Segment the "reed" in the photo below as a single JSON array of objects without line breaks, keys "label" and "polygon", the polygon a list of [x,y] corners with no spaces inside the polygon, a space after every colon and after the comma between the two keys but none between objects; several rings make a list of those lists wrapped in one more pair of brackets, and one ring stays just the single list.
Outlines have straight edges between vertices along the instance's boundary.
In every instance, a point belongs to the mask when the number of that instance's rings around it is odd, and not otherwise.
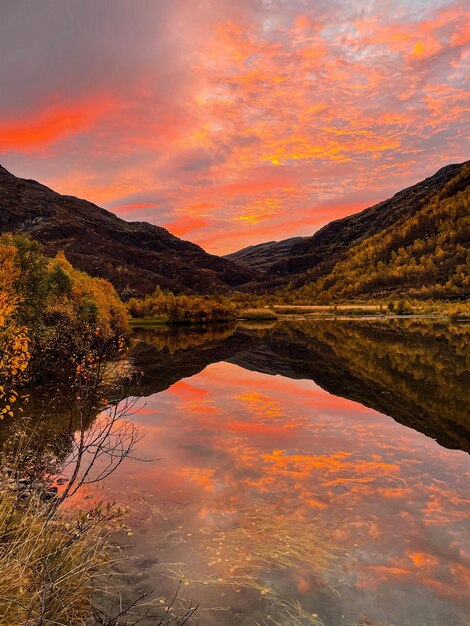
[{"label": "reed", "polygon": [[85,513],[60,512],[44,501],[42,494],[31,492],[24,497],[12,490],[10,479],[4,475],[0,483],[0,625],[7,626],[73,624],[78,626],[88,624],[92,610],[91,600],[96,587],[95,577],[106,568],[108,559],[105,541],[104,526],[110,521],[110,517],[99,519]]}]

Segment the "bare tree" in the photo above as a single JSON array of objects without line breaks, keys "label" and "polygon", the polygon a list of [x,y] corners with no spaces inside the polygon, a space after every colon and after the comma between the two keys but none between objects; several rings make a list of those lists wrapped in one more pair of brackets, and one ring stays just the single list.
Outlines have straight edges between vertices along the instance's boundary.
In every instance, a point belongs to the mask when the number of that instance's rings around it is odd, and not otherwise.
[{"label": "bare tree", "polygon": [[[44,626],[55,623],[72,624],[50,616],[59,613],[67,620],[74,614],[73,624],[92,624],[89,620],[84,621],[68,609],[66,593],[71,593],[74,584],[90,587],[91,603],[88,610],[95,623],[110,626],[135,626],[144,622],[158,626],[187,623],[198,607],[177,603],[180,584],[172,601],[163,607],[147,593],[126,603],[119,591],[98,587],[107,570],[105,566],[106,538],[111,530],[123,527],[123,508],[113,505],[100,503],[72,518],[63,512],[63,504],[83,488],[105,480],[129,457],[133,457],[141,435],[133,419],[139,399],[129,394],[129,383],[134,375],[126,361],[110,359],[106,349],[94,352],[77,364],[67,390],[61,389],[54,402],[60,407],[61,418],[65,426],[61,434],[68,444],[59,456],[43,440],[41,445],[33,445],[34,433],[20,439],[13,460],[11,450],[8,463],[16,468],[7,476],[15,502],[2,517],[0,508],[0,576],[2,572],[1,549],[10,542],[21,556],[15,556],[16,564],[25,576],[34,579],[35,593],[29,598],[0,595],[0,602],[18,602],[25,626]],[[28,536],[29,552],[24,552],[24,531],[15,534],[15,510],[21,510],[33,520]],[[66,574],[59,560],[67,559]],[[64,409],[68,413],[64,421]]]}]

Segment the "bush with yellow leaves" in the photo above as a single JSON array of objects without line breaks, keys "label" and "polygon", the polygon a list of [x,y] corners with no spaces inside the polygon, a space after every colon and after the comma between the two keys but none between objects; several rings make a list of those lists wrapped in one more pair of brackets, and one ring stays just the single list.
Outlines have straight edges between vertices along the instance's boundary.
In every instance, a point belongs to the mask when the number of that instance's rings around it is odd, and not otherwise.
[{"label": "bush with yellow leaves", "polygon": [[94,278],[73,268],[62,253],[51,260],[44,256],[41,245],[23,235],[3,235],[0,240],[0,378],[4,379],[25,371],[28,364],[28,376],[33,379],[48,379],[67,371],[67,365],[80,361],[97,341],[111,352],[128,333],[127,311],[111,284],[102,279]]}]

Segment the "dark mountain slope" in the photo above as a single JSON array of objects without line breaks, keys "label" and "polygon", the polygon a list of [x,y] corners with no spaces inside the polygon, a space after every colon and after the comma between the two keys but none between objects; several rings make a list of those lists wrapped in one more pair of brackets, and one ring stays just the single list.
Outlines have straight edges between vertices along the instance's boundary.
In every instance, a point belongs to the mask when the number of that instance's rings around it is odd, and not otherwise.
[{"label": "dark mountain slope", "polygon": [[[268,262],[269,248],[258,247],[260,258],[256,258],[256,247],[249,251],[249,266],[255,268],[259,267],[268,268],[254,287],[258,291],[285,285],[295,278],[301,285],[303,281],[302,274],[318,267],[317,277],[327,274],[338,261],[342,259],[350,248],[393,225],[405,217],[414,215],[425,203],[459,173],[466,163],[448,165],[442,168],[431,177],[399,192],[391,198],[361,212],[332,222],[322,228],[311,237],[299,238],[290,248],[288,242],[293,241],[277,242],[272,248],[272,263]],[[244,250],[230,255],[231,260],[242,261],[246,256]],[[309,274],[308,281],[313,278]]]},{"label": "dark mountain slope", "polygon": [[157,285],[176,291],[192,290],[200,293],[225,292],[244,283],[253,278],[253,273],[227,260],[207,253],[197,245],[177,238],[164,229],[144,222],[127,222],[90,202],[70,196],[61,195],[35,181],[18,178],[0,166],[0,232],[14,231],[26,233],[43,244],[47,255],[51,256],[63,249],[72,265],[93,275],[109,279],[121,293],[149,292],[154,290]]},{"label": "dark mountain slope", "polygon": [[233,253],[228,254],[223,257],[236,263],[261,272],[267,272],[274,264],[283,262],[291,255],[293,247],[308,238],[300,237],[296,237],[279,241],[272,241],[250,246]]}]

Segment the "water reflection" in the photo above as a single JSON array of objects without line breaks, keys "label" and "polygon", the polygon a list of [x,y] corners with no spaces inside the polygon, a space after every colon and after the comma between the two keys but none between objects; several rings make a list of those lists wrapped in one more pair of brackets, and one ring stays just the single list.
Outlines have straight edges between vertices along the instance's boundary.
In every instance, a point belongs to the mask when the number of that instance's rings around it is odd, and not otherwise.
[{"label": "water reflection", "polygon": [[[131,503],[133,535],[126,549],[137,558],[123,572],[130,592],[139,594],[155,587],[166,599],[173,593],[178,579],[183,579],[182,598],[198,603],[197,623],[206,626],[300,625],[459,626],[468,625],[470,576],[469,481],[470,357],[468,349],[470,327],[440,323],[319,320],[276,324],[271,327],[220,327],[214,330],[137,331],[133,359],[143,378],[128,394],[142,397],[137,419],[144,435],[139,448],[139,457],[158,459],[148,464],[130,460],[101,488],[105,497]],[[56,415],[42,418],[45,433],[54,421],[54,433],[59,430]]]},{"label": "water reflection", "polygon": [[446,322],[431,322],[415,320],[359,321],[319,320],[281,323],[268,328],[233,327],[220,329],[214,335],[207,330],[194,334],[184,328],[171,332],[161,330],[136,333],[140,340],[135,351],[136,365],[143,369],[144,377],[135,393],[146,396],[165,389],[178,380],[192,376],[213,362],[228,361],[246,369],[298,379],[310,379],[332,394],[354,400],[385,414],[436,439],[443,446],[470,451],[470,325],[450,325]]},{"label": "water reflection", "polygon": [[184,596],[199,603],[198,621],[204,625],[304,624],[321,623],[330,626],[365,624],[404,626],[466,624],[470,576],[468,547],[469,461],[467,453],[446,449],[414,428],[430,434],[452,447],[467,449],[466,429],[468,414],[466,328],[437,326],[433,336],[415,322],[403,327],[346,321],[279,325],[269,331],[238,328],[219,338],[178,349],[174,335],[170,351],[162,339],[137,346],[136,359],[145,371],[141,394],[148,396],[138,418],[146,434],[139,454],[160,459],[152,464],[131,463],[105,487],[109,493],[133,501],[137,531],[132,549],[144,556],[136,561],[133,582],[139,590],[155,584],[169,591],[168,575],[185,580]]}]

